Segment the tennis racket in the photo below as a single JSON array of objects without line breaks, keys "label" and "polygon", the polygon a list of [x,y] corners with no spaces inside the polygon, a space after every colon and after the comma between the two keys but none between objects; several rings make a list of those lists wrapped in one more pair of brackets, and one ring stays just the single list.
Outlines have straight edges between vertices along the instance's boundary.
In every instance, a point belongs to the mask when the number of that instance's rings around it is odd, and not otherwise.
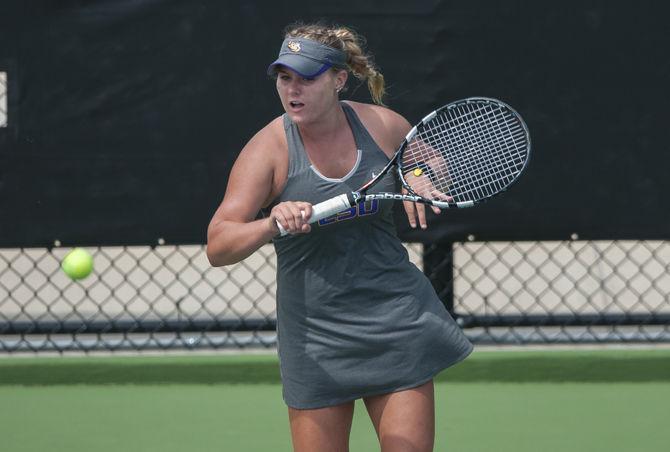
[{"label": "tennis racket", "polygon": [[[379,174],[355,191],[343,194],[314,205],[309,222],[313,223],[350,208],[361,202],[378,199],[417,202],[437,207],[441,209],[468,208],[481,203],[506,190],[517,180],[526,167],[530,156],[531,146],[528,128],[518,113],[505,103],[492,98],[474,97],[450,103],[428,114],[408,133],[393,157]],[[367,193],[375,184],[394,168],[406,193]],[[286,235],[286,230],[277,222],[281,235]]]}]

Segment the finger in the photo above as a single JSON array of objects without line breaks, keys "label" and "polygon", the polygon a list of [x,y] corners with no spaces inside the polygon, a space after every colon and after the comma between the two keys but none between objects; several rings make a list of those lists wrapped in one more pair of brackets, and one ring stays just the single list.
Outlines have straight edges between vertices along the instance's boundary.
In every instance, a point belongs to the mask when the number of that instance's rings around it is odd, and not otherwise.
[{"label": "finger", "polygon": [[[449,202],[453,202],[454,198],[442,192],[437,190],[433,190],[431,194],[432,199],[435,200]],[[441,213],[441,209],[440,208],[436,206],[432,206],[432,209],[435,214],[439,214]]]},{"label": "finger", "polygon": [[[445,199],[445,195],[439,196],[441,193],[434,189],[432,190],[427,190],[419,195],[428,200],[437,200],[439,199],[447,201],[447,199]],[[439,207],[429,204],[433,212],[437,214],[441,213]],[[422,211],[425,211],[425,204],[421,204],[416,207],[418,208],[422,208]]]},{"label": "finger", "polygon": [[434,188],[431,192],[431,198],[434,200],[440,200],[444,201],[451,202],[453,201],[453,197],[445,193],[435,189]]},{"label": "finger", "polygon": [[288,223],[285,217],[282,212],[278,209],[274,209],[271,213],[271,218],[273,219],[273,223],[277,228],[278,232],[283,233],[289,231],[288,227]]},{"label": "finger", "polygon": [[429,192],[432,185],[429,179],[425,176],[421,176],[412,180],[411,184],[412,190],[416,193],[420,194],[422,193]]},{"label": "finger", "polygon": [[277,219],[285,230],[289,233],[294,233],[296,230],[296,223],[295,218],[296,212],[299,212],[299,209],[296,209],[291,206],[291,203],[282,203],[273,208],[273,214]]},{"label": "finger", "polygon": [[417,203],[416,206],[417,215],[419,222],[419,224],[422,229],[426,229],[427,227],[426,217],[425,210],[425,205],[423,204]]},{"label": "finger", "polygon": [[412,228],[416,228],[416,210],[415,203],[410,201],[403,201],[403,205],[407,215],[409,223]]},{"label": "finger", "polygon": [[308,222],[312,215],[312,205],[309,203],[305,202],[301,202],[300,204],[299,202],[299,207],[302,213],[302,217],[304,221],[304,222]]},{"label": "finger", "polygon": [[279,222],[275,220],[274,222],[275,224],[274,225],[278,232],[274,233],[281,236],[285,236],[289,234],[289,233]]},{"label": "finger", "polygon": [[299,202],[297,204],[300,210],[300,216],[299,233],[309,233],[311,230],[311,226],[309,223],[309,219],[312,214],[312,204],[305,202]]},{"label": "finger", "polygon": [[305,222],[304,219],[304,215],[298,203],[291,203],[286,207],[289,209],[289,213],[288,220],[291,226],[291,232],[297,232],[301,230],[302,226]]}]

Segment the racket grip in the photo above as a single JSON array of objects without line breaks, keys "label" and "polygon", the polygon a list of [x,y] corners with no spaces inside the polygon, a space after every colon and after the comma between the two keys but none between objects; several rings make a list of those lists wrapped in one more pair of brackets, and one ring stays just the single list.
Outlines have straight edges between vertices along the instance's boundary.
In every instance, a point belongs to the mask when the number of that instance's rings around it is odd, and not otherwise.
[{"label": "racket grip", "polygon": [[[312,206],[312,214],[309,220],[310,224],[340,212],[349,208],[355,204],[354,197],[350,194],[343,194]],[[278,228],[280,232],[280,236],[284,236],[289,233],[283,228],[279,222],[276,222]]]},{"label": "racket grip", "polygon": [[355,203],[352,196],[349,194],[343,194],[312,206],[312,215],[309,220],[309,223],[315,223],[322,219],[330,216],[352,207]]}]

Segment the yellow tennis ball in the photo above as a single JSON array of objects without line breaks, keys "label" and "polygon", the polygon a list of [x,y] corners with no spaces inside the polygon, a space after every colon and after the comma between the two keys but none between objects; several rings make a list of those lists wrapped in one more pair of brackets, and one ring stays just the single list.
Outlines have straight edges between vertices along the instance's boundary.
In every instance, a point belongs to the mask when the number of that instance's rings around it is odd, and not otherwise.
[{"label": "yellow tennis ball", "polygon": [[414,176],[418,177],[422,175],[423,173],[422,169],[420,168],[415,168],[413,171]]},{"label": "yellow tennis ball", "polygon": [[64,272],[71,278],[75,280],[86,278],[93,270],[93,258],[84,248],[75,248],[66,255],[62,262],[61,267]]}]

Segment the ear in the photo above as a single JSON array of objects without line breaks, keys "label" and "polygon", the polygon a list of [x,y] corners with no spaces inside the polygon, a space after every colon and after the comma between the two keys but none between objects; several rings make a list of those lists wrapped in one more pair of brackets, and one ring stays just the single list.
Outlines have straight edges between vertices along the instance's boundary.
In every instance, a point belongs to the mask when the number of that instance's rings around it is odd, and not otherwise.
[{"label": "ear", "polygon": [[337,91],[339,92],[345,85],[348,78],[348,71],[344,70],[339,70],[335,75],[335,86]]}]

